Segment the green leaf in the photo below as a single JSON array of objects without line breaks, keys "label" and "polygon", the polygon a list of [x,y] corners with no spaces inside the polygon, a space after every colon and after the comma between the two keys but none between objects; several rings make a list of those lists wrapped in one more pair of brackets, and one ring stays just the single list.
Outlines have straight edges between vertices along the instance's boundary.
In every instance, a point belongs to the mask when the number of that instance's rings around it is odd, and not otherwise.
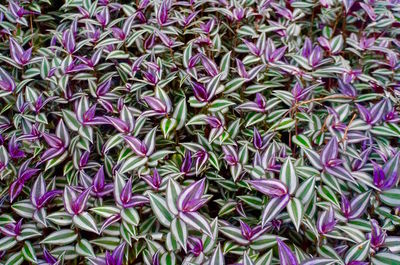
[{"label": "green leaf", "polygon": [[297,231],[299,231],[300,226],[304,213],[304,211],[302,203],[299,199],[296,198],[292,198],[288,204],[287,206],[287,210],[290,217],[292,221],[295,226]]},{"label": "green leaf", "polygon": [[389,190],[384,191],[380,194],[379,195],[380,200],[385,204],[391,206],[396,207],[400,206],[400,189],[398,188],[394,188]]},{"label": "green leaf", "polygon": [[10,256],[5,263],[5,265],[19,265],[23,263],[24,259],[23,255],[22,255],[21,251],[18,251],[18,252]]},{"label": "green leaf", "polygon": [[177,127],[177,121],[173,118],[163,118],[161,122],[161,123],[160,127],[162,132],[164,136],[164,138],[168,138],[176,127]]},{"label": "green leaf", "polygon": [[121,212],[121,216],[123,220],[132,225],[136,226],[138,225],[140,220],[138,212],[132,207],[130,208],[124,208]]},{"label": "green leaf", "polygon": [[13,237],[4,237],[0,239],[0,251],[5,251],[13,247],[17,244],[17,240]]},{"label": "green leaf", "polygon": [[295,169],[290,157],[291,156],[287,157],[280,171],[280,179],[288,188],[289,193],[292,194],[297,190],[298,183],[298,179],[296,175]]},{"label": "green leaf", "polygon": [[229,107],[230,106],[235,105],[235,103],[231,101],[224,99],[216,99],[209,105],[208,110],[208,111],[213,113],[218,112],[224,109]]},{"label": "green leaf", "polygon": [[67,109],[62,109],[63,119],[66,124],[68,128],[75,132],[78,131],[81,126],[81,125],[77,119],[76,120],[76,115],[74,112]]},{"label": "green leaf", "polygon": [[291,118],[282,118],[284,119],[280,120],[272,125],[268,131],[275,131],[287,129],[291,128],[293,129],[296,121]]},{"label": "green leaf", "polygon": [[97,227],[96,222],[92,216],[87,212],[83,212],[78,215],[74,215],[73,218],[73,223],[79,228],[86,231],[92,232],[98,234],[98,230]]},{"label": "green leaf", "polygon": [[299,188],[297,189],[295,197],[301,200],[301,203],[304,205],[308,203],[311,200],[312,196],[315,192],[315,177],[313,176],[302,182]]},{"label": "green leaf", "polygon": [[120,213],[120,209],[115,206],[103,206],[99,207],[91,208],[90,211],[91,211],[102,217],[107,218]]},{"label": "green leaf", "polygon": [[208,265],[225,265],[225,260],[222,250],[221,252],[221,247],[219,243],[218,245],[210,259],[208,263]]},{"label": "green leaf", "polygon": [[298,134],[300,135],[293,135],[292,139],[294,143],[300,147],[304,147],[307,148],[312,149],[312,146],[310,141],[308,137],[302,134]]},{"label": "green leaf", "polygon": [[35,251],[32,245],[29,241],[26,241],[22,249],[22,254],[25,260],[33,263],[37,263],[37,259]]},{"label": "green leaf", "polygon": [[35,210],[35,208],[31,203],[29,200],[22,200],[24,201],[20,201],[13,203],[13,205],[11,207],[17,214],[24,218],[32,218],[32,216]]},{"label": "green leaf", "polygon": [[381,252],[379,253],[378,253],[372,257],[372,264],[375,265],[397,265],[400,259],[400,255],[386,252]]},{"label": "green leaf", "polygon": [[346,264],[350,263],[349,262],[357,260],[358,261],[363,261],[368,257],[370,249],[370,240],[368,240],[363,242],[362,242],[353,246],[348,250],[346,254],[345,259]]},{"label": "green leaf", "polygon": [[42,60],[40,71],[40,74],[42,79],[46,79],[48,75],[50,69],[50,65],[48,60],[46,56],[44,56]]},{"label": "green leaf", "polygon": [[169,210],[166,202],[165,199],[158,195],[151,193],[149,193],[150,204],[154,214],[157,218],[158,221],[162,224],[167,227],[170,227],[170,225],[173,219],[174,219],[173,215]]},{"label": "green leaf", "polygon": [[62,245],[66,245],[73,242],[77,239],[78,236],[73,230],[69,229],[61,229],[63,230],[56,231],[47,236],[42,242],[41,240],[41,244],[45,244]]},{"label": "green leaf", "polygon": [[176,126],[176,130],[179,130],[184,127],[187,117],[187,109],[186,98],[182,98],[178,103],[175,108],[172,117],[176,120],[177,124]]},{"label": "green leaf", "polygon": [[149,158],[145,157],[134,156],[125,160],[125,161],[119,170],[121,174],[123,174],[127,172],[130,172],[146,164],[146,163],[148,159]]},{"label": "green leaf", "polygon": [[188,233],[186,225],[183,221],[175,217],[171,223],[171,230],[172,234],[176,240],[186,252],[187,250],[187,241]]},{"label": "green leaf", "polygon": [[[277,244],[276,238],[278,237],[276,235],[268,234],[264,234],[251,242],[250,248],[257,251],[271,248]],[[285,240],[284,238],[280,237],[279,237],[280,239]]]},{"label": "green leaf", "polygon": [[84,239],[82,239],[76,244],[75,249],[75,251],[80,255],[86,257],[95,257],[95,253],[91,244],[88,240]]},{"label": "green leaf", "polygon": [[221,80],[225,80],[228,76],[230,67],[230,61],[231,51],[230,51],[222,57],[220,65],[220,70],[222,73]]},{"label": "green leaf", "polygon": [[120,238],[113,236],[115,237],[111,237],[105,236],[107,237],[101,237],[90,241],[90,243],[110,251],[114,250],[120,243]]}]

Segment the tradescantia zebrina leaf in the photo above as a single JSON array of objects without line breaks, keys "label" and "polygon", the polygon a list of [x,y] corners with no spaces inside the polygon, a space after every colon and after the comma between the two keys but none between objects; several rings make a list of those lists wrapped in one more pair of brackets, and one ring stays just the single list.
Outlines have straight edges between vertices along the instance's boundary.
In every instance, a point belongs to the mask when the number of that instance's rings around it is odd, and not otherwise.
[{"label": "tradescantia zebrina leaf", "polygon": [[399,239],[400,211],[400,116],[400,2],[396,0],[320,0],[316,1],[240,0],[121,0],[37,1],[9,0],[0,4],[0,264],[84,264],[107,265],[140,264],[150,265],[167,264],[316,265],[322,264],[365,265],[398,264],[400,259]]}]

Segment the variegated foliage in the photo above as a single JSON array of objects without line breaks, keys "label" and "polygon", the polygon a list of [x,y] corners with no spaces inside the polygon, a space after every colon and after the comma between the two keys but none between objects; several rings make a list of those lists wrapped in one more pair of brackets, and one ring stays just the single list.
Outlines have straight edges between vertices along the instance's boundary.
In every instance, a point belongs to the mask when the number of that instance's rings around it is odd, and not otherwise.
[{"label": "variegated foliage", "polygon": [[237,0],[65,0],[7,0],[0,5],[0,264],[93,264],[98,265],[157,264],[328,265],[400,264],[400,189],[399,185],[400,141],[399,111],[400,97],[400,2],[396,0],[321,0],[317,1]]}]

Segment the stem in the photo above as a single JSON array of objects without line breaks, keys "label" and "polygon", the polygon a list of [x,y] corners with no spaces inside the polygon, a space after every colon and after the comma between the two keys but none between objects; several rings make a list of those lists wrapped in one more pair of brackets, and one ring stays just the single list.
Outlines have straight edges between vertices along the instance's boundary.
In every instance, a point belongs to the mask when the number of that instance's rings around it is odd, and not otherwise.
[{"label": "stem", "polygon": [[314,102],[318,102],[330,99],[354,99],[354,98],[350,96],[340,95],[332,95],[330,96],[323,97],[317,98],[315,98],[298,103],[293,107],[297,107],[296,108],[302,105],[303,105]]},{"label": "stem", "polygon": [[348,125],[345,130],[344,135],[341,141],[342,142],[346,141],[347,140],[347,136],[349,128],[352,122],[353,122],[357,115],[355,114],[354,114]]}]

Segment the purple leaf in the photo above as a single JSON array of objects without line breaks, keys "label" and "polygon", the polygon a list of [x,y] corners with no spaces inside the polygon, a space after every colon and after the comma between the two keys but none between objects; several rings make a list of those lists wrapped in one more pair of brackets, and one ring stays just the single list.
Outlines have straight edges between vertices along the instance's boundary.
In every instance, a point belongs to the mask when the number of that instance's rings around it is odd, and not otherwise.
[{"label": "purple leaf", "polygon": [[258,180],[252,180],[248,181],[255,189],[264,194],[271,197],[280,197],[285,195],[289,192],[285,184],[279,180],[275,179],[260,179]]},{"label": "purple leaf", "polygon": [[276,240],[277,240],[279,257],[281,265],[297,265],[299,264],[296,257],[292,251],[282,240],[277,237]]},{"label": "purple leaf", "polygon": [[200,180],[193,183],[186,188],[182,191],[178,198],[177,205],[178,210],[181,211],[186,212],[190,212],[195,211],[205,204],[208,201],[201,198],[204,192],[205,186],[205,180],[204,178]]}]

